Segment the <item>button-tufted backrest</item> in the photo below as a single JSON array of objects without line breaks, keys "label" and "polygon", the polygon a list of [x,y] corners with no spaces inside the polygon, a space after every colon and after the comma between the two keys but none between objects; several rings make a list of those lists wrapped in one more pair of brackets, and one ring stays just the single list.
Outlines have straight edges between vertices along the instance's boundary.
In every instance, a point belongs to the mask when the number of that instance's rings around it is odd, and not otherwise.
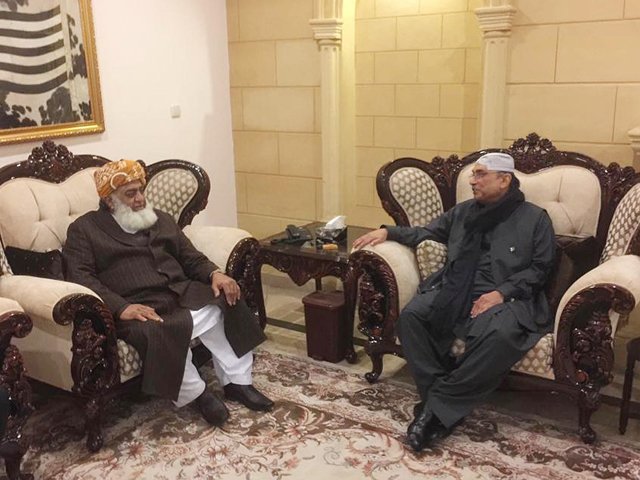
[{"label": "button-tufted backrest", "polygon": [[38,252],[43,252],[59,249],[64,245],[68,225],[81,215],[98,207],[98,197],[93,179],[93,173],[97,167],[90,167],[74,174],[61,183],[51,183],[43,180],[31,178],[15,178],[0,185],[0,233],[6,245]]},{"label": "button-tufted backrest", "polygon": [[[34,252],[45,252],[61,249],[65,242],[68,225],[81,215],[98,208],[99,200],[93,177],[95,170],[110,160],[94,155],[74,155],[63,145],[45,141],[41,147],[35,147],[26,161],[13,163],[0,168],[0,235],[6,246]],[[211,184],[206,173],[200,166],[184,160],[170,159],[153,163],[145,167],[147,174],[147,186],[145,193],[151,205],[172,215],[181,227],[188,225],[196,214],[206,206]],[[2,259],[0,255],[0,272],[2,272]]]},{"label": "button-tufted backrest", "polygon": [[[601,190],[600,183],[596,175],[587,169],[578,166],[566,165],[560,165],[529,174],[516,171],[516,176],[520,180],[521,188],[527,200],[545,209],[548,213],[552,221],[556,235],[575,236],[596,236],[601,206]],[[463,168],[458,177],[456,187],[456,199],[458,203],[473,198],[469,177],[474,164],[469,164]]]}]

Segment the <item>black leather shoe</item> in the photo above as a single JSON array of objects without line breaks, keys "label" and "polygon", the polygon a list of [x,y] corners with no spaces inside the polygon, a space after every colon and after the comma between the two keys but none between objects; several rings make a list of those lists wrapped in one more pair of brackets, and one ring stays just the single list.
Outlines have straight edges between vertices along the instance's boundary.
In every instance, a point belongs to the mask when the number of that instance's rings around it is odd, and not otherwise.
[{"label": "black leather shoe", "polygon": [[419,401],[421,402],[416,403],[413,408],[413,413],[414,419],[419,415],[421,411],[424,407],[424,401]]},{"label": "black leather shoe", "polygon": [[214,393],[206,389],[194,402],[195,405],[200,411],[203,417],[209,424],[220,427],[225,423],[229,416],[229,412],[226,406]]},{"label": "black leather shoe", "polygon": [[434,415],[432,422],[427,427],[424,437],[424,445],[428,447],[432,447],[435,443],[445,438],[451,434],[453,428],[446,428]]},{"label": "black leather shoe", "polygon": [[224,386],[225,398],[238,402],[250,409],[256,411],[268,411],[272,409],[274,402],[268,398],[251,385],[239,385],[231,383]]},{"label": "black leather shoe", "polygon": [[426,439],[427,429],[433,421],[434,416],[433,414],[426,404],[424,404],[421,410],[409,426],[407,432],[407,442],[414,451],[419,452],[426,446]]}]

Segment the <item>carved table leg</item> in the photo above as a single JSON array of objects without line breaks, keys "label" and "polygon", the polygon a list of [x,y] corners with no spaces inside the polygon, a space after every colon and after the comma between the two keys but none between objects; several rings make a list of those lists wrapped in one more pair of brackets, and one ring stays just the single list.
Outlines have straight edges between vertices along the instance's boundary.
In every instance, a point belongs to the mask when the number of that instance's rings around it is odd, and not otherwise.
[{"label": "carved table leg", "polygon": [[623,388],[622,401],[620,409],[619,426],[619,432],[624,435],[628,422],[634,372],[635,362],[640,359],[640,337],[638,337],[629,341],[627,345],[627,363]]},{"label": "carved table leg", "polygon": [[0,456],[4,457],[7,476],[9,480],[33,480],[33,475],[19,472],[22,459],[27,449],[27,445],[15,441],[11,441],[0,445]]},{"label": "carved table leg", "polygon": [[352,268],[348,268],[342,279],[343,283],[344,293],[346,308],[346,325],[347,345],[345,355],[346,360],[350,363],[353,364],[357,362],[357,356],[354,347],[353,339],[355,311],[356,307],[357,285],[357,279],[354,271]]}]

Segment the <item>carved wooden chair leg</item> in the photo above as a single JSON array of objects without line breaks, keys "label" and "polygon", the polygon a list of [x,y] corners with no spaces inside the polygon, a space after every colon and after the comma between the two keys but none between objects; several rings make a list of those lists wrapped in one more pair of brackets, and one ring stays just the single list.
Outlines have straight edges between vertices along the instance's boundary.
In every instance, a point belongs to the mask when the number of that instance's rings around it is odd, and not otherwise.
[{"label": "carved wooden chair leg", "polygon": [[366,345],[365,350],[371,360],[372,364],[372,371],[365,374],[365,379],[370,383],[375,383],[379,378],[383,369],[383,353],[379,351],[375,344],[370,343]]},{"label": "carved wooden chair leg", "polygon": [[31,480],[34,478],[32,474],[21,473],[21,461],[28,448],[27,442],[10,441],[0,445],[0,455],[5,459],[5,467],[7,474],[7,478],[10,480]]},{"label": "carved wooden chair leg", "polygon": [[85,413],[86,419],[85,428],[87,435],[87,439],[86,444],[88,449],[92,452],[96,452],[100,450],[104,442],[101,426],[103,409],[103,398],[100,396],[89,399],[86,403],[85,408]]},{"label": "carved wooden chair leg", "polygon": [[578,399],[579,413],[579,433],[581,438],[585,443],[590,444],[595,443],[596,435],[590,424],[591,415],[599,408],[601,399],[599,391],[592,386],[583,386],[580,390]]}]

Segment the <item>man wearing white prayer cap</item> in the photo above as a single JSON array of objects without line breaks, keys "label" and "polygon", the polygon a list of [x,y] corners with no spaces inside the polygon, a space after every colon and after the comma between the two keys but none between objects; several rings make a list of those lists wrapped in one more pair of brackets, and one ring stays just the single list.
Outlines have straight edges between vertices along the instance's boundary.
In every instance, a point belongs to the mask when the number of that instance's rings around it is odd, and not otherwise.
[{"label": "man wearing white prayer cap", "polygon": [[[474,198],[456,205],[426,226],[408,227],[384,226],[356,239],[354,249],[390,240],[414,248],[427,239],[447,245],[447,259],[444,267],[421,282],[417,293],[401,312],[397,324],[397,333],[421,399],[414,409],[415,418],[408,427],[407,442],[416,451],[431,447],[445,436],[495,390],[510,370],[554,325],[543,288],[552,268],[555,256],[555,238],[550,218],[546,211],[526,201],[515,175],[514,159],[506,153],[492,151],[482,156],[473,164],[470,180]],[[455,359],[451,354],[451,346],[457,337],[465,342],[465,352]]]}]

